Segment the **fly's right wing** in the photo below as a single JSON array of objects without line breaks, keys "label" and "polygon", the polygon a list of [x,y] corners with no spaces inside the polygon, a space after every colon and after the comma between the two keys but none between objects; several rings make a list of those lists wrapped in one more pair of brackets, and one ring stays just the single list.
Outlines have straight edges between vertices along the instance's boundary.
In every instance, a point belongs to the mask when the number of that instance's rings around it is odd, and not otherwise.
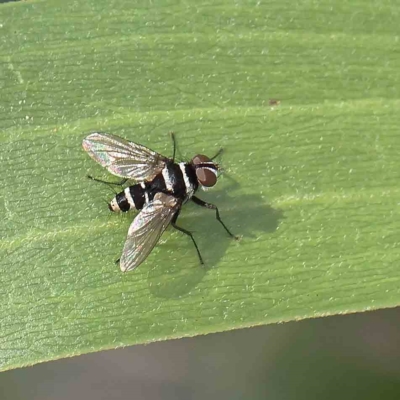
[{"label": "fly's right wing", "polygon": [[145,260],[152,250],[178,210],[180,206],[179,200],[172,196],[161,193],[157,193],[152,201],[146,204],[139,214],[136,216],[129,229],[127,238],[125,243],[120,261],[120,267],[123,272],[131,270],[139,266]]},{"label": "fly's right wing", "polygon": [[162,171],[168,159],[146,147],[126,140],[113,135],[102,133],[92,133],[85,138],[82,143],[83,147],[90,157],[107,169],[111,173],[117,176],[124,178],[132,179],[140,182],[152,180],[156,175]]}]

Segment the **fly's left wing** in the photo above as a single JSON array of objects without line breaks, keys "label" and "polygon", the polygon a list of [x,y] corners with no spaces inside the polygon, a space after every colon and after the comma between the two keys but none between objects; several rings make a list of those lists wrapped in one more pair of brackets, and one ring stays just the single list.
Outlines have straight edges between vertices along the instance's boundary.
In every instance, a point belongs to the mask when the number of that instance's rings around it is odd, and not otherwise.
[{"label": "fly's left wing", "polygon": [[158,241],[160,237],[171,221],[176,212],[179,210],[179,200],[172,196],[161,193],[157,193],[152,201],[146,204],[139,214],[136,216],[129,229],[127,238],[125,243],[120,261],[120,269],[124,272],[134,269],[144,261],[150,253]]},{"label": "fly's left wing", "polygon": [[82,144],[84,149],[89,155],[93,159],[104,167],[111,173],[117,176],[124,178],[132,179],[140,182],[152,180],[156,175],[162,171],[168,159],[146,147],[126,140],[113,135],[102,133],[92,133],[84,139]]}]

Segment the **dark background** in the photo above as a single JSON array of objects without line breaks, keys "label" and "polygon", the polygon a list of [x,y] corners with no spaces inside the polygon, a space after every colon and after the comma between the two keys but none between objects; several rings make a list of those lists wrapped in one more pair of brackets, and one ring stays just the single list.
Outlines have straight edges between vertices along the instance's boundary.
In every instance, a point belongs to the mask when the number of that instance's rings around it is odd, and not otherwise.
[{"label": "dark background", "polygon": [[313,399],[400,399],[400,309],[389,309],[373,312],[324,318],[267,326],[183,339],[96,353],[37,365],[33,367],[4,372],[0,376],[1,399],[26,400],[114,399],[167,399],[272,399],[276,400]]}]

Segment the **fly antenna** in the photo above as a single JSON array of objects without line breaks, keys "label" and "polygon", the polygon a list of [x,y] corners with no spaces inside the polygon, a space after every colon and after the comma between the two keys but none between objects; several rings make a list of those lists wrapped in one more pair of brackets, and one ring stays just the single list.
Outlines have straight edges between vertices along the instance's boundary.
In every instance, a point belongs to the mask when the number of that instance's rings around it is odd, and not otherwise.
[{"label": "fly antenna", "polygon": [[218,157],[223,153],[223,148],[220,148],[216,154],[212,157],[209,159],[213,160]]}]

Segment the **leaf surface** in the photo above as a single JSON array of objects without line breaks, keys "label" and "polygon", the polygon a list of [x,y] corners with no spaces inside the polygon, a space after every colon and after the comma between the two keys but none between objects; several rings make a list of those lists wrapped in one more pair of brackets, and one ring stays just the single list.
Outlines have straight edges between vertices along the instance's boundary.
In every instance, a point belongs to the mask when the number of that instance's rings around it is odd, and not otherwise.
[{"label": "leaf surface", "polygon": [[[7,369],[103,349],[283,321],[396,306],[400,304],[399,241],[399,174],[400,76],[398,42],[399,3],[395,1],[268,1],[173,2],[165,0],[140,2],[93,0],[82,2],[51,0],[1,4],[0,9],[0,146],[2,220],[0,224],[0,369]],[[118,180],[92,161],[81,148],[82,139],[91,131],[105,131],[142,144],[169,156],[173,153],[168,131],[176,131],[180,155],[185,160],[200,152],[212,156],[221,147],[225,149],[221,162],[226,172],[216,188],[198,196],[217,205],[227,226],[243,238],[237,243],[229,239],[211,212],[188,203],[180,218],[180,225],[193,231],[208,268],[201,268],[190,239],[169,229],[145,263],[132,273],[122,274],[114,262],[120,255],[132,215],[109,214],[106,203],[115,195],[109,187],[86,180],[87,173],[103,179]]]}]

